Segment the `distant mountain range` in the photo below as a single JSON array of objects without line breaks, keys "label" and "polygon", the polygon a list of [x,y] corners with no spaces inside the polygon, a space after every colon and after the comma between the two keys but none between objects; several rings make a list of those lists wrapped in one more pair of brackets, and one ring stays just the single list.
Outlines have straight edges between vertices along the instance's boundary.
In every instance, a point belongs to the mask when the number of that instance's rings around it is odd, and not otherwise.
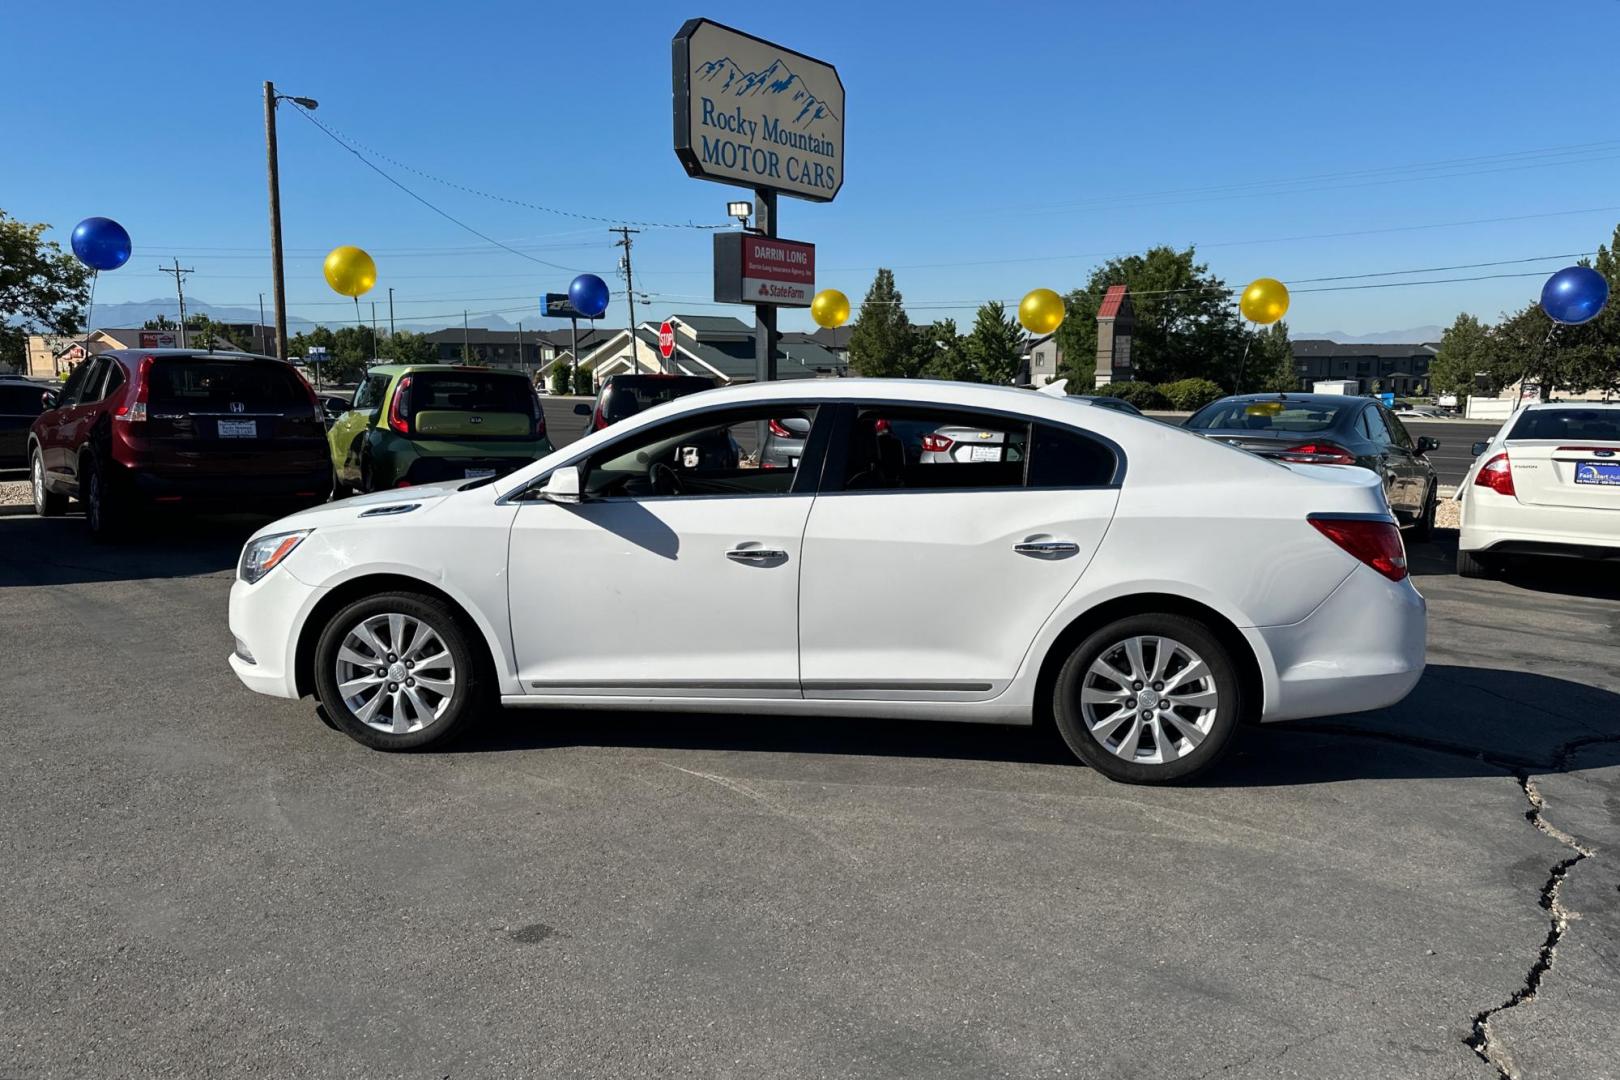
[{"label": "distant mountain range", "polygon": [[1438,342],[1443,334],[1443,328],[1437,325],[1426,325],[1407,329],[1358,334],[1350,334],[1342,331],[1290,330],[1290,338],[1294,340],[1329,340],[1346,344],[1416,344]]},{"label": "distant mountain range", "polygon": [[699,64],[696,73],[699,80],[714,84],[719,93],[742,97],[766,93],[777,95],[788,93],[792,102],[802,106],[793,121],[800,127],[806,127],[815,122],[827,118],[838,119],[822,99],[809,90],[802,79],[779,58],[762,70],[755,72],[745,71],[728,56]]},{"label": "distant mountain range", "polygon": [[[93,319],[96,326],[106,328],[138,328],[161,315],[171,320],[177,318],[177,301],[172,299],[153,300],[95,304]],[[204,315],[215,322],[252,324],[260,321],[258,308],[219,306],[188,298],[187,315]],[[289,333],[294,334],[322,325],[333,327],[352,324],[352,309],[334,305],[331,317],[317,321],[293,315],[288,316]],[[396,320],[396,328],[415,332],[430,331],[461,325],[459,319],[425,323]],[[479,315],[474,321],[475,327],[492,330],[516,330],[515,324],[498,315]],[[560,324],[550,320],[541,323],[538,305],[534,321],[525,320],[526,325],[542,328],[550,328]],[[273,323],[273,310],[266,307],[265,325]],[[369,320],[369,304],[363,302],[362,309]],[[379,326],[386,318],[380,317]]]}]

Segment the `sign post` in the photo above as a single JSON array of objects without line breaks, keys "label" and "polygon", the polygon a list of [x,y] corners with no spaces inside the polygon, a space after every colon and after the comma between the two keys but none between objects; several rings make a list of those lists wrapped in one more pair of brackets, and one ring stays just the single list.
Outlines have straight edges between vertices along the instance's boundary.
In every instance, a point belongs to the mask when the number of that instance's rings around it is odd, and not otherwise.
[{"label": "sign post", "polygon": [[[834,200],[844,181],[844,88],[835,66],[782,46],[702,18],[685,22],[672,42],[675,153],[690,176],[755,189],[755,236],[769,240],[777,237],[777,202],[780,194],[821,202]],[[756,319],[756,380],[765,381],[776,378],[777,306],[808,306],[810,301],[756,296],[729,302],[754,302]],[[718,300],[720,268],[716,265]]]},{"label": "sign post", "polygon": [[546,315],[552,317],[567,317],[571,324],[571,348],[570,393],[573,392],[578,370],[579,360],[578,330],[577,323],[580,313],[566,293],[562,294],[547,293],[544,298],[543,309]]}]

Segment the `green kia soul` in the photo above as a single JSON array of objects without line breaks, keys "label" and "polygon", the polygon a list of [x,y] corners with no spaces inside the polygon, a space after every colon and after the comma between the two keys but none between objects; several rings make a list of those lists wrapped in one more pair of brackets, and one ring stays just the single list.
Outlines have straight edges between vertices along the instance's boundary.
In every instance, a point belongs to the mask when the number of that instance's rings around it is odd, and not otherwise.
[{"label": "green kia soul", "polygon": [[432,483],[455,482],[509,473],[552,451],[542,409],[529,379],[519,373],[484,368],[434,365],[382,365],[368,369],[349,407],[327,432],[336,473],[336,495]]}]

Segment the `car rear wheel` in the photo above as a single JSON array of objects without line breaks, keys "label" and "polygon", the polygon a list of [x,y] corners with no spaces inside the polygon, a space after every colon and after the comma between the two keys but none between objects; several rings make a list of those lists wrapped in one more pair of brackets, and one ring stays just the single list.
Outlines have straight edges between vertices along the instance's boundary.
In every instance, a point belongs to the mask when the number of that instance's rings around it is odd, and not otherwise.
[{"label": "car rear wheel", "polygon": [[81,484],[86,522],[93,538],[100,541],[107,541],[117,538],[123,530],[125,522],[124,507],[106,472],[94,459],[90,459],[81,469]]},{"label": "car rear wheel", "polygon": [[36,448],[31,456],[31,484],[34,508],[36,515],[43,517],[59,516],[65,512],[67,503],[67,496],[49,491],[45,485],[45,472],[41,452]]},{"label": "car rear wheel", "polygon": [[1071,652],[1055,683],[1054,713],[1059,730],[1071,750],[1085,763],[1112,779],[1141,785],[1184,781],[1211,767],[1227,749],[1245,709],[1240,679],[1229,651],[1204,625],[1186,616],[1149,614],[1123,618],[1092,633]]},{"label": "car rear wheel", "polygon": [[1481,579],[1495,576],[1498,568],[1494,560],[1474,552],[1458,549],[1456,567],[1458,577]]},{"label": "car rear wheel", "polygon": [[1436,486],[1432,484],[1421,515],[1412,527],[1409,536],[1415,542],[1425,542],[1431,539],[1434,530],[1437,511],[1437,504],[1438,500]]},{"label": "car rear wheel", "polygon": [[316,684],[320,701],[332,723],[355,740],[378,750],[403,751],[443,745],[459,734],[486,705],[486,684],[477,651],[482,648],[454,610],[438,599],[408,592],[391,592],[363,598],[337,612],[324,628],[316,648]]}]

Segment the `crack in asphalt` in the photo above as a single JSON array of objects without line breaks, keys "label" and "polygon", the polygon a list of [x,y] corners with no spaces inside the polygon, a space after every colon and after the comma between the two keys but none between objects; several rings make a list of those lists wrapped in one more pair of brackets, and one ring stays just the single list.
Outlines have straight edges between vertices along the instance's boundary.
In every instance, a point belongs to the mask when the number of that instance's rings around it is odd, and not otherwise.
[{"label": "crack in asphalt", "polygon": [[1523,982],[1503,1003],[1475,1014],[1463,1043],[1505,1080],[1521,1080],[1511,1058],[1493,1041],[1489,1025],[1493,1017],[1534,1000],[1555,960],[1556,952],[1572,920],[1581,914],[1564,906],[1560,894],[1566,878],[1573,866],[1597,854],[1597,849],[1581,844],[1575,837],[1545,819],[1546,803],[1534,781],[1532,771],[1565,772],[1575,753],[1588,746],[1620,742],[1620,735],[1582,736],[1559,745],[1545,762],[1466,747],[1427,737],[1358,729],[1350,725],[1300,724],[1295,729],[1351,737],[1365,737],[1481,761],[1510,773],[1518,783],[1529,805],[1523,816],[1537,830],[1575,853],[1552,866],[1538,896],[1539,907],[1548,912],[1549,929]]}]

